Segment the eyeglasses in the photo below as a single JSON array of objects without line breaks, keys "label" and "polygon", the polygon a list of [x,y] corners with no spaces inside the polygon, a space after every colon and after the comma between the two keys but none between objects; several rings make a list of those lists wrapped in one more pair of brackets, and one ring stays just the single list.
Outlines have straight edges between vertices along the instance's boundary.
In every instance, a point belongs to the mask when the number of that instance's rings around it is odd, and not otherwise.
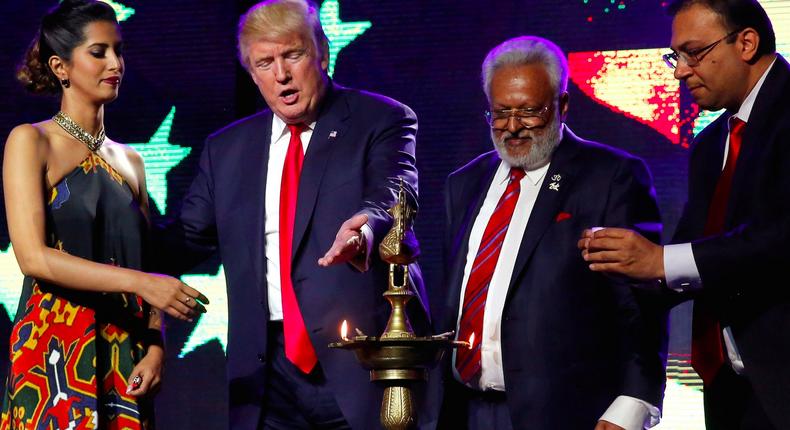
[{"label": "eyeglasses", "polygon": [[712,51],[718,44],[730,37],[742,31],[743,30],[737,30],[729,33],[720,39],[704,47],[685,52],[673,52],[663,55],[662,57],[667,66],[672,69],[676,68],[681,60],[686,63],[690,67],[694,67],[698,65],[708,53]]},{"label": "eyeglasses", "polygon": [[530,129],[544,126],[548,121],[547,114],[551,105],[548,105],[541,108],[519,108],[496,110],[487,110],[483,113],[490,127],[495,130],[502,130],[506,129],[510,117],[514,117],[525,129]]}]

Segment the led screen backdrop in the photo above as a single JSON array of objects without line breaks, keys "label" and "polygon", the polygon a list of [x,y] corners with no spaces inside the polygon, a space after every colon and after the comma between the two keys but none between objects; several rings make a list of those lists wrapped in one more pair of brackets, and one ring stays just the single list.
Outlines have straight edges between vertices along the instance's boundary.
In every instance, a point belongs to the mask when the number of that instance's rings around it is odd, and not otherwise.
[{"label": "led screen backdrop", "polygon": [[[410,105],[419,116],[418,155],[421,206],[416,228],[423,247],[422,264],[430,287],[440,282],[440,243],[443,214],[441,194],[445,176],[491,146],[482,113],[486,106],[479,82],[480,63],[488,50],[503,39],[533,33],[553,40],[567,52],[571,70],[569,126],[583,137],[608,143],[644,158],[652,170],[665,224],[665,238],[671,235],[684,200],[688,147],[691,137],[718,114],[699,112],[659,56],[667,51],[670,24],[664,2],[631,0],[521,0],[473,1],[443,0],[325,0],[320,6],[320,16],[331,42],[330,72],[339,83],[386,94]],[[194,172],[204,139],[212,131],[264,107],[255,87],[235,60],[235,29],[238,16],[253,3],[249,1],[179,0],[166,1],[125,0],[111,3],[119,13],[125,41],[126,72],[119,100],[107,107],[106,126],[109,137],[133,145],[145,158],[152,208],[158,215],[175,213]],[[211,300],[210,312],[192,323],[169,322],[166,382],[158,398],[157,424],[166,429],[225,429],[224,352],[226,341],[227,304],[222,266],[216,258],[184,277],[184,281],[207,294]],[[5,137],[14,125],[46,119],[57,111],[57,99],[28,96],[14,80],[14,71],[42,16],[55,1],[6,1],[0,5],[0,66],[0,91],[4,108],[0,110],[0,133]],[[688,305],[673,311],[668,387],[661,429],[703,429],[699,381],[688,366],[690,326]],[[22,279],[3,226],[0,249],[0,370],[7,366],[7,339],[16,310]],[[790,47],[790,1],[762,1],[772,18],[782,53]]]}]

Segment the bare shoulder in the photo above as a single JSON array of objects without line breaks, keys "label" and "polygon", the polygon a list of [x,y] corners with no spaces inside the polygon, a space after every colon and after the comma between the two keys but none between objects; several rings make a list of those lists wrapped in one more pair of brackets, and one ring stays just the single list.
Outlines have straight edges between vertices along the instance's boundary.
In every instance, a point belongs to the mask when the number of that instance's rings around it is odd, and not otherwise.
[{"label": "bare shoulder", "polygon": [[143,162],[142,156],[133,148],[128,145],[108,139],[105,140],[104,145],[114,157],[123,160],[128,163],[135,166],[142,166]]},{"label": "bare shoulder", "polygon": [[27,123],[19,125],[12,129],[6,141],[5,150],[6,155],[13,154],[36,154],[45,159],[50,143],[51,134],[48,129],[48,121],[32,124]]},{"label": "bare shoulder", "polygon": [[144,190],[145,184],[145,176],[142,156],[130,146],[108,139],[107,138],[99,151],[100,155],[117,171],[121,174],[138,196]]},{"label": "bare shoulder", "polygon": [[32,124],[27,123],[21,124],[13,128],[9,134],[7,141],[7,145],[38,145],[45,144],[48,139],[43,127],[43,123]]}]

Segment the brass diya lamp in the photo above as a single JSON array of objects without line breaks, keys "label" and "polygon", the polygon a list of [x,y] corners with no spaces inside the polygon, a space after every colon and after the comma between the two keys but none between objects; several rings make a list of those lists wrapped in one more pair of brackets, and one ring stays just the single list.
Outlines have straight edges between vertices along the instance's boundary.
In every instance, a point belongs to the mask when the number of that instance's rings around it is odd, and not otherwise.
[{"label": "brass diya lamp", "polygon": [[[343,322],[341,330],[341,342],[330,343],[329,347],[353,350],[362,368],[370,371],[370,381],[385,386],[379,420],[385,430],[404,430],[413,428],[416,422],[416,414],[410,386],[413,382],[427,380],[428,368],[435,366],[441,359],[446,350],[456,347],[469,347],[469,342],[453,341],[453,332],[433,336],[417,337],[413,331],[405,310],[407,302],[415,295],[410,288],[408,265],[416,260],[419,252],[416,246],[405,246],[404,240],[411,232],[410,225],[415,211],[407,205],[402,180],[397,204],[389,210],[394,219],[393,226],[380,244],[379,253],[383,261],[389,263],[388,289],[382,294],[391,304],[391,312],[387,326],[381,336],[368,336],[358,331],[356,336],[349,338],[347,334],[347,322]],[[411,243],[416,245],[416,240],[410,235]]]}]

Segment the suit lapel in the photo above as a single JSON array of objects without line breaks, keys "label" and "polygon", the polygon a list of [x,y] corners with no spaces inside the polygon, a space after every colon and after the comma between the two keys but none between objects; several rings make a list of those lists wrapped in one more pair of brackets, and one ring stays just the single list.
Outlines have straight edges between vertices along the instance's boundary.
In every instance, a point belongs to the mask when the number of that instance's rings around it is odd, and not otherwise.
[{"label": "suit lapel", "polygon": [[[453,236],[449,249],[451,256],[452,265],[449,269],[448,278],[448,284],[450,288],[448,305],[446,309],[458,310],[460,302],[460,294],[469,246],[469,238],[475,221],[484,201],[491,183],[501,161],[496,153],[492,152],[490,157],[484,163],[482,176],[470,175],[471,180],[467,180],[453,197],[458,198],[450,209],[464,214],[458,224],[450,227],[459,232]],[[448,316],[447,326],[455,328],[455,320],[458,315],[454,313]],[[464,199],[467,195],[470,199]]]},{"label": "suit lapel", "polygon": [[787,102],[780,99],[780,95],[784,93],[783,88],[788,85],[788,79],[790,79],[790,67],[783,57],[778,56],[774,64],[758,94],[747,124],[744,130],[743,140],[734,175],[727,213],[727,226],[731,226],[739,208],[745,209],[750,203],[751,194],[748,190],[753,190],[759,173],[757,167],[764,156],[764,152],[768,149],[765,137],[771,135],[771,130],[777,126],[775,117],[773,113],[777,104]]},{"label": "suit lapel", "polygon": [[727,119],[731,113],[725,113],[704,129],[695,139],[688,178],[689,184],[685,215],[677,227],[672,242],[676,243],[687,242],[702,235],[706,221],[709,207],[717,182],[722,170],[724,151],[724,145],[728,134]]},{"label": "suit lapel", "polygon": [[293,236],[292,259],[300,247],[311,219],[320,187],[328,161],[334,149],[340,142],[348,125],[345,121],[351,113],[340,89],[330,83],[327,90],[326,99],[312,135],[304,160],[300,177]]},{"label": "suit lapel", "polygon": [[708,147],[707,153],[703,154],[704,163],[700,167],[702,170],[702,183],[703,195],[705,196],[704,205],[701,209],[706,214],[703,218],[700,228],[704,228],[709,207],[719,179],[723,170],[725,145],[729,134],[728,119],[733,113],[725,112],[722,115],[717,129],[713,129],[712,138],[715,139]]},{"label": "suit lapel", "polygon": [[507,298],[511,297],[514,291],[516,283],[544,233],[555,221],[557,213],[571,188],[579,166],[573,160],[578,149],[578,138],[565,125],[562,140],[552,157],[552,161],[541,186],[536,202],[530,215],[526,230],[521,242],[508,289]]},{"label": "suit lapel", "polygon": [[[245,155],[240,158],[243,164],[237,171],[242,172],[258,172],[250,175],[250,192],[247,194],[254,212],[250,218],[252,225],[251,231],[255,234],[253,240],[247,242],[249,247],[250,259],[253,263],[259,287],[263,298],[267,298],[267,285],[265,281],[266,274],[265,241],[265,194],[267,178],[269,152],[271,141],[272,111],[266,111],[257,118],[249,133],[244,137],[247,141],[245,147]],[[236,174],[235,171],[228,174]]]}]

